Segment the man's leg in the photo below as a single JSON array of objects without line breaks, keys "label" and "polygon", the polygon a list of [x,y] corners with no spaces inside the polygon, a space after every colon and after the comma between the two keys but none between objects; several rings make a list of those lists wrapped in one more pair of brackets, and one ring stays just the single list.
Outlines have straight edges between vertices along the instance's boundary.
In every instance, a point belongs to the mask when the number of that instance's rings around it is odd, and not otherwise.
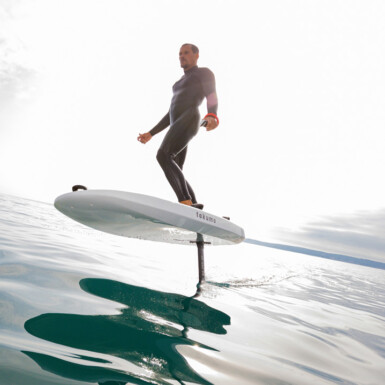
[{"label": "man's leg", "polygon": [[[183,165],[186,155],[187,150],[185,150],[190,140],[195,136],[199,129],[199,114],[195,113],[195,111],[187,111],[182,117],[173,123],[165,136],[157,154],[157,159],[164,172],[166,177],[177,196],[179,202],[190,201],[196,200],[190,185],[189,188],[182,171]],[[176,160],[178,154],[181,154],[178,159],[178,163]],[[179,163],[182,167],[181,168],[178,164]]]},{"label": "man's leg", "polygon": [[188,200],[192,200],[188,189],[187,184],[182,171],[178,165],[175,161],[175,155],[168,153],[165,149],[161,147],[157,153],[157,160],[162,168],[167,179],[177,196],[179,202]]},{"label": "man's leg", "polygon": [[[181,170],[183,170],[183,166],[186,158],[188,146],[186,146],[180,153],[179,152],[175,158],[175,161]],[[193,190],[191,186],[188,182],[189,181],[185,180],[189,194],[191,198],[193,204],[197,203],[197,202],[194,191]]]}]

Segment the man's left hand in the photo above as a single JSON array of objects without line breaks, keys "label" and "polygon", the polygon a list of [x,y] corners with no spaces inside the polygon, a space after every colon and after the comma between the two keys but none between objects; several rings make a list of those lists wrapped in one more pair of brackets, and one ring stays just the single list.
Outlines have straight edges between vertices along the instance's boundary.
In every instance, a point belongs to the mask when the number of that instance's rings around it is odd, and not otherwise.
[{"label": "man's left hand", "polygon": [[214,129],[218,126],[218,122],[215,118],[211,116],[207,116],[206,118],[205,116],[205,120],[207,120],[206,130],[209,131],[213,130]]}]

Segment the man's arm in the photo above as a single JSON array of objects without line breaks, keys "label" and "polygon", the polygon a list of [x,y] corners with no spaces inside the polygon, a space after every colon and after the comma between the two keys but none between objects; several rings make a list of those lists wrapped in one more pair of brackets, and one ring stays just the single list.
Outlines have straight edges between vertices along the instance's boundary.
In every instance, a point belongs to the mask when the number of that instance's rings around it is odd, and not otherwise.
[{"label": "man's arm", "polygon": [[202,68],[202,78],[201,78],[203,90],[207,101],[207,109],[208,113],[204,118],[208,123],[206,127],[207,131],[214,129],[219,125],[219,119],[217,118],[218,100],[216,90],[215,77],[211,70],[207,68]]},{"label": "man's arm", "polygon": [[170,125],[170,116],[168,111],[167,113],[160,121],[156,126],[149,131],[149,133],[153,136],[160,132],[166,128]]},{"label": "man's arm", "polygon": [[152,137],[166,128],[170,125],[170,122],[169,111],[160,121],[155,127],[148,132],[143,134],[139,134],[137,138],[137,140],[144,144],[148,142]]}]

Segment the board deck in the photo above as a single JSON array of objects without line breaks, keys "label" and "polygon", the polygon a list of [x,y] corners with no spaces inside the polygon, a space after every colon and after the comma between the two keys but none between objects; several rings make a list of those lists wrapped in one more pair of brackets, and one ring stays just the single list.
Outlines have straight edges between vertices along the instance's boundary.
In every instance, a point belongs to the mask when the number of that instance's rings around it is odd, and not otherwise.
[{"label": "board deck", "polygon": [[197,241],[203,241],[208,245],[227,245],[240,243],[245,239],[244,230],[229,220],[225,219],[195,208],[154,197],[137,193],[108,190],[80,190],[59,196],[55,201],[54,206],[64,214],[78,222],[98,230],[117,235],[133,238],[178,244],[195,245]]}]

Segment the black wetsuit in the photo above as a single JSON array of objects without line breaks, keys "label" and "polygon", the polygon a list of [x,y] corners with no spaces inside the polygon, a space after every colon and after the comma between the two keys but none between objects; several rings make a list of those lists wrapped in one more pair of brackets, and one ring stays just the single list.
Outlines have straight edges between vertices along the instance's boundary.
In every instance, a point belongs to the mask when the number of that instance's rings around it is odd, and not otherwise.
[{"label": "black wetsuit", "polygon": [[216,93],[214,74],[207,68],[199,68],[195,66],[185,72],[185,75],[173,85],[173,96],[169,111],[154,128],[150,131],[151,135],[155,135],[170,125],[170,128],[165,136],[157,154],[157,159],[165,174],[169,182],[177,196],[179,201],[190,200],[194,203],[196,203],[195,195],[191,187],[185,179],[182,171],[187,152],[187,146],[189,142],[198,132],[200,125],[200,114],[198,108],[206,96],[207,102],[207,107],[208,113],[217,114],[217,109],[218,105]]}]

